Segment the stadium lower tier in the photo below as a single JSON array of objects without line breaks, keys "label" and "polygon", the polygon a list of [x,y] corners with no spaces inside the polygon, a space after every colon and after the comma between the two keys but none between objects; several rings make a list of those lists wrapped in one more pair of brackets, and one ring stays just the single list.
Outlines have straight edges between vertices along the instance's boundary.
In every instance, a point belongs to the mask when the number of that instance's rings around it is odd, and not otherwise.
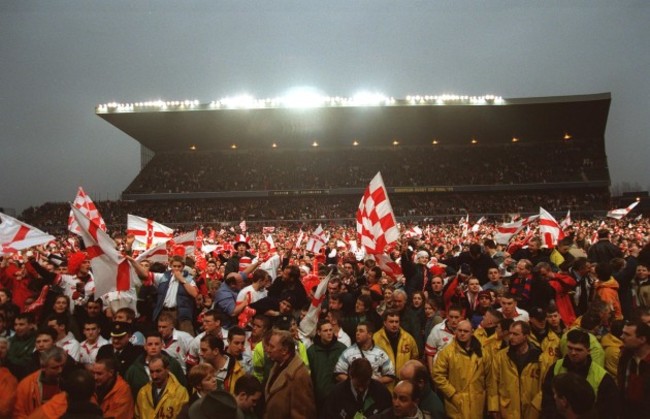
[{"label": "stadium lower tier", "polygon": [[[259,199],[208,199],[164,201],[100,201],[96,204],[106,223],[116,227],[126,226],[127,214],[142,216],[168,225],[189,224],[202,225],[242,221],[287,223],[292,222],[316,222],[324,220],[352,221],[359,205],[360,196],[326,196],[315,197],[279,197]],[[573,214],[593,215],[601,213],[610,208],[610,196],[606,190],[597,189],[591,191],[575,190],[521,193],[511,192],[401,194],[389,196],[396,217],[403,219],[422,217],[443,217],[457,218],[468,213],[472,215],[538,212],[540,206],[549,211],[559,213],[571,210]],[[21,218],[28,223],[47,230],[66,229],[70,206],[66,203],[47,203],[39,207],[31,208],[24,211]]]}]

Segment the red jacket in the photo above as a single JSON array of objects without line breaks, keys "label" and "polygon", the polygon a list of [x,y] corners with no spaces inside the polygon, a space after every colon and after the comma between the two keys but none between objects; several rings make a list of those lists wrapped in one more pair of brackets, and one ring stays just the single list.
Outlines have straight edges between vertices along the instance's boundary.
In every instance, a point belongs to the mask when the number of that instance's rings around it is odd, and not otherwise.
[{"label": "red jacket", "polygon": [[565,325],[571,325],[575,321],[576,317],[570,295],[567,293],[576,288],[577,283],[575,279],[569,275],[559,273],[549,280],[549,284],[555,291],[555,299],[558,312]]}]

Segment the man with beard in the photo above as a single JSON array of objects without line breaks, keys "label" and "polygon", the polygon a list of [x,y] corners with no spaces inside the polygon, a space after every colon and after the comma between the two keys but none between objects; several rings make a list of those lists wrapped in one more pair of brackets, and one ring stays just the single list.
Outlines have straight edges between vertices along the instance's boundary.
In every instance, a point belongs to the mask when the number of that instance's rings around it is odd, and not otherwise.
[{"label": "man with beard", "polygon": [[596,394],[596,408],[601,418],[616,418],[619,414],[619,403],[618,390],[614,380],[605,369],[591,360],[590,354],[590,338],[587,332],[579,329],[575,329],[568,332],[567,341],[567,355],[553,364],[546,375],[543,384],[542,415],[546,418],[560,418],[554,399],[552,383],[555,376],[568,372],[574,373],[586,379]]},{"label": "man with beard", "polygon": [[316,405],[318,412],[323,406],[323,402],[336,384],[333,373],[332,373],[340,356],[346,348],[345,344],[339,343],[334,335],[332,324],[325,319],[320,321],[317,326],[317,332],[312,345],[308,348],[307,352],[316,401]]}]

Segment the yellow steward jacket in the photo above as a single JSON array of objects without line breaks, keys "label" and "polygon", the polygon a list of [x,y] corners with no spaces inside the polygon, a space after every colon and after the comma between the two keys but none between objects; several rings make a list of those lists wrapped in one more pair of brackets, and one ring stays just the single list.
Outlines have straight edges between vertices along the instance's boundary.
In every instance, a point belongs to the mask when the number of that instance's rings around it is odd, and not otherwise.
[{"label": "yellow steward jacket", "polygon": [[373,338],[375,345],[379,347],[387,353],[395,368],[395,372],[398,372],[406,362],[412,359],[418,359],[419,355],[419,351],[415,339],[407,332],[404,329],[400,328],[400,335],[397,347],[397,354],[394,353],[391,345],[384,328],[382,328],[374,334]]},{"label": "yellow steward jacket", "polygon": [[610,373],[616,380],[618,371],[618,365],[621,354],[623,344],[622,340],[616,337],[610,333],[608,333],[602,337],[601,342],[604,352],[605,363],[604,367],[608,373]]},{"label": "yellow steward jacket", "polygon": [[541,349],[529,343],[529,355],[520,374],[514,360],[514,351],[510,348],[506,348],[497,352],[492,362],[492,373],[490,377],[488,388],[488,412],[500,412],[503,419],[536,419],[540,417],[542,396],[542,377],[541,372],[549,369],[550,365],[544,364]]},{"label": "yellow steward jacket", "polygon": [[141,419],[176,418],[180,412],[181,409],[189,400],[188,392],[178,381],[174,375],[170,371],[168,381],[165,387],[158,403],[154,406],[152,390],[152,383],[150,382],[140,389],[137,395],[134,418]]},{"label": "yellow steward jacket", "polygon": [[444,396],[445,412],[448,418],[469,419],[482,419],[486,400],[486,392],[490,370],[489,360],[484,355],[479,341],[473,336],[469,351],[461,347],[455,339],[439,353],[434,364],[433,380],[437,388]]},{"label": "yellow steward jacket", "polygon": [[533,332],[529,336],[529,342],[532,342],[536,346],[540,348],[542,352],[541,356],[543,363],[546,367],[541,374],[542,378],[546,376],[547,369],[562,357],[560,349],[560,338],[553,330],[549,330],[547,335],[540,342]]}]

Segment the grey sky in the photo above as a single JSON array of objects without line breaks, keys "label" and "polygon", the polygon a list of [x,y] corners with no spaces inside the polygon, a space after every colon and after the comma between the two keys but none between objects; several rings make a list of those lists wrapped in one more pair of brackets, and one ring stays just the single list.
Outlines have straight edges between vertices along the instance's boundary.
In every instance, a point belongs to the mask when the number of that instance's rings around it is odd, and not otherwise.
[{"label": "grey sky", "polygon": [[650,146],[647,138],[650,128],[650,2],[597,0],[579,1],[408,1],[236,1],[2,0],[0,8],[0,207],[20,209],[50,201],[71,201],[80,185],[96,200],[115,199],[139,171],[139,148],[136,142],[93,114],[98,103],[193,99],[203,102],[245,92],[257,97],[279,96],[295,86],[313,86],[330,95],[349,96],[364,88],[400,98],[410,94],[496,94],[505,97],[529,97],[613,92],[606,138],[612,183],[637,182],[644,188],[648,187]]}]

